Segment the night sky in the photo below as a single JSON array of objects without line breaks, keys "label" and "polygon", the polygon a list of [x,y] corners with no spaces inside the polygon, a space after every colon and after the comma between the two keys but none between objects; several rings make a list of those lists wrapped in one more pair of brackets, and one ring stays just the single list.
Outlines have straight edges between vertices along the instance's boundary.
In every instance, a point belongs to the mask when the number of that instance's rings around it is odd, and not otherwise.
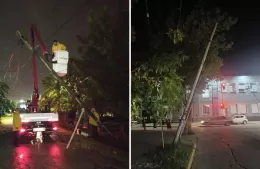
[{"label": "night sky", "polygon": [[[230,51],[219,54],[224,60],[224,66],[222,69],[222,75],[260,75],[260,15],[259,4],[257,4],[257,1],[246,1],[224,0],[183,0],[182,12],[185,16],[190,12],[193,7],[200,2],[204,7],[211,8],[217,7],[228,13],[231,16],[238,18],[238,23],[232,27],[228,35],[228,39],[234,42],[233,49]],[[178,15],[178,11],[179,5],[180,0],[166,0],[162,1],[154,0],[148,0],[148,4],[156,1],[157,4],[153,6],[150,6],[150,12],[156,11],[157,15],[161,15],[159,13],[163,13],[162,15],[166,15],[171,13]],[[134,13],[132,11],[132,18],[135,17],[138,19],[138,12]],[[144,25],[140,19],[138,21],[131,21],[133,22]],[[145,0],[139,0],[141,4]],[[143,10],[145,9],[140,8],[139,11]],[[136,25],[136,29],[139,29]]]},{"label": "night sky", "polygon": [[224,59],[224,63],[223,74],[230,75],[260,75],[260,32],[260,17],[259,4],[257,4],[257,1],[237,1],[232,0],[228,1],[218,1],[218,4],[224,8],[229,14],[238,18],[238,23],[231,29],[229,38],[235,43],[232,50],[223,54]]},{"label": "night sky", "polygon": [[[33,89],[32,84],[33,81],[32,76],[32,66],[30,58],[31,54],[26,47],[17,47],[18,38],[16,36],[15,32],[19,29],[24,36],[28,38],[30,37],[30,24],[34,23],[37,27],[45,44],[50,52],[53,39],[57,39],[66,45],[72,57],[77,57],[78,53],[77,52],[79,45],[76,35],[84,35],[88,34],[88,26],[87,19],[90,13],[97,14],[103,9],[105,4],[110,12],[116,17],[118,16],[118,12],[122,7],[118,0],[101,1],[89,0],[75,0],[71,1],[57,0],[24,0],[20,1],[14,0],[9,0],[7,1],[0,1],[0,19],[2,23],[1,25],[0,40],[0,71],[0,80],[7,82],[10,85],[11,89],[9,97],[12,99],[25,99],[30,98]],[[36,65],[38,66],[39,81],[49,73],[45,67],[40,62]],[[72,16],[73,14],[75,16],[55,34],[56,30],[68,19]],[[17,72],[18,64],[20,65],[20,69],[17,81],[15,72]],[[15,52],[12,60],[9,69],[9,61],[10,57],[13,52]],[[44,91],[41,85],[40,86],[40,91]]]}]

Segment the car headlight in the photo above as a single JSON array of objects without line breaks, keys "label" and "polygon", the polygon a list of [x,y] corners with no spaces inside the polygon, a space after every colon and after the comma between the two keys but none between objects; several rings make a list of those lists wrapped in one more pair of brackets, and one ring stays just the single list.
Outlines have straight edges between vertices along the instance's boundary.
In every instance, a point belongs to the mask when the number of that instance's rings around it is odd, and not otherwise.
[{"label": "car headlight", "polygon": [[201,121],[202,125],[204,122],[205,121]]}]

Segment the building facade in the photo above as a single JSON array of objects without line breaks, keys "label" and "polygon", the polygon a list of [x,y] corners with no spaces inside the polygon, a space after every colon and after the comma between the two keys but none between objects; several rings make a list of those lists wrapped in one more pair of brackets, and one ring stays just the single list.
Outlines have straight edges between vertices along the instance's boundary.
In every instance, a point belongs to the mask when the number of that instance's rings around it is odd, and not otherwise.
[{"label": "building facade", "polygon": [[225,76],[222,80],[218,81],[211,81],[207,84],[205,89],[204,89],[202,94],[197,94],[194,96],[192,108],[192,114],[194,119],[203,119],[215,116],[222,115],[227,116],[231,116],[239,114],[244,114],[250,119],[260,119],[260,76]]}]

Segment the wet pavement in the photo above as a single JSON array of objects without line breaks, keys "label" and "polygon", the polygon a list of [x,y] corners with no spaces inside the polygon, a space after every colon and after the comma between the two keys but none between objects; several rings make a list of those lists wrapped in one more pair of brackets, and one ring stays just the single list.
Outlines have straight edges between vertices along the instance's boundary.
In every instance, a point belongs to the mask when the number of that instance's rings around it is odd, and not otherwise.
[{"label": "wet pavement", "polygon": [[38,146],[30,144],[30,139],[21,137],[21,143],[20,147],[13,147],[11,144],[12,132],[2,131],[0,134],[0,169],[90,169],[123,168],[128,168],[128,164],[124,162],[104,155],[99,152],[88,147],[84,148],[72,148],[68,150],[65,148],[66,144],[60,142],[53,136],[46,139],[42,145]]}]

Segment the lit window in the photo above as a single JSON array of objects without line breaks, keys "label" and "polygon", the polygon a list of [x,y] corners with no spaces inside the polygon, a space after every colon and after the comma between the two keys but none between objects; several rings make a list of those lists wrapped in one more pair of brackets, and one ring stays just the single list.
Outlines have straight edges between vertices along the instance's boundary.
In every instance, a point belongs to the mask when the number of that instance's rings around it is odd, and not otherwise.
[{"label": "lit window", "polygon": [[239,93],[245,93],[246,91],[246,84],[242,83],[239,83],[238,85],[238,89]]},{"label": "lit window", "polygon": [[209,98],[210,96],[209,90],[208,89],[204,89],[202,94],[202,98]]},{"label": "lit window", "polygon": [[258,92],[258,87],[256,83],[251,83],[250,86],[250,91],[253,92]]}]

